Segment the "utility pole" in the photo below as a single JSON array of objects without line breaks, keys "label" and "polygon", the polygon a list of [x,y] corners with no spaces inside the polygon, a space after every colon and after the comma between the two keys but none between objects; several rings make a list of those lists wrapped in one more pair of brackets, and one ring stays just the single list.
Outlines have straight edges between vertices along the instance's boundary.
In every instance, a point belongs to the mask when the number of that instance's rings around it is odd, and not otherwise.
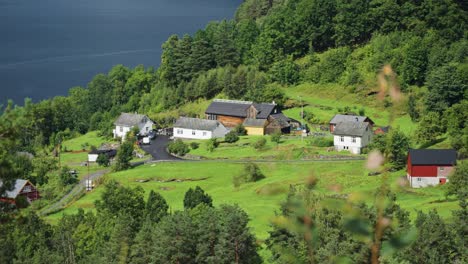
[{"label": "utility pole", "polygon": [[303,116],[304,112],[302,100],[302,98],[303,97],[299,96],[301,107],[301,144],[303,141],[304,125],[304,120]]}]

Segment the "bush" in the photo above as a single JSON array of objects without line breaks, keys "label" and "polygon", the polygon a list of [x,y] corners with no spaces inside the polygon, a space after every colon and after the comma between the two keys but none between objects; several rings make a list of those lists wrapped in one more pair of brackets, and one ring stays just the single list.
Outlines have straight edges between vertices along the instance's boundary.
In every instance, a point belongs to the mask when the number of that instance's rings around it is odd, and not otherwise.
[{"label": "bush", "polygon": [[252,182],[256,182],[266,177],[264,175],[261,171],[257,164],[251,162],[244,165],[244,167],[243,172],[239,175],[233,177],[233,183],[235,187],[239,187],[242,183]]},{"label": "bush", "polygon": [[280,143],[282,134],[280,134],[282,133],[278,131],[274,133],[269,137],[271,138],[271,142],[278,144]]},{"label": "bush", "polygon": [[187,145],[181,139],[177,139],[169,144],[168,149],[170,153],[180,156],[183,156],[190,151]]},{"label": "bush", "polygon": [[190,144],[190,148],[194,150],[199,148],[199,143],[195,142],[191,142]]},{"label": "bush", "polygon": [[99,154],[97,159],[96,161],[100,166],[107,167],[110,165],[110,160],[108,155],[104,154]]},{"label": "bush", "polygon": [[232,131],[239,136],[243,136],[247,135],[247,131],[243,125],[241,124],[240,124],[236,126]]},{"label": "bush", "polygon": [[220,142],[217,142],[216,138],[213,138],[209,140],[206,143],[207,151],[211,152],[215,151],[213,150],[218,147],[219,143]]},{"label": "bush", "polygon": [[309,141],[312,146],[321,147],[330,147],[334,145],[333,139],[321,137],[316,137],[318,138],[314,138]]},{"label": "bush", "polygon": [[259,138],[255,143],[254,141],[253,147],[258,150],[262,149],[266,144],[266,139],[263,137]]},{"label": "bush", "polygon": [[225,142],[229,143],[233,143],[238,141],[239,140],[239,136],[233,131],[231,131],[225,135]]}]

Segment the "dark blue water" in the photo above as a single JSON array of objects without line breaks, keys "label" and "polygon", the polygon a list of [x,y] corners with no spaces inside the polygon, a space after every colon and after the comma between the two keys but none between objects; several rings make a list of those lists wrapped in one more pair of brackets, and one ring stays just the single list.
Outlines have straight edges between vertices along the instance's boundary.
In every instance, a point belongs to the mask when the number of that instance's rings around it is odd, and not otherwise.
[{"label": "dark blue water", "polygon": [[161,44],[172,34],[191,34],[205,26],[211,20],[231,19],[241,0],[42,0],[0,0],[0,103],[4,103],[7,99],[13,99],[15,103],[22,104],[25,97],[29,97],[36,101],[58,95],[66,95],[69,88],[76,86],[85,86],[95,74],[108,72],[113,65],[120,64],[131,67],[141,64],[148,66],[159,66],[161,53]]}]

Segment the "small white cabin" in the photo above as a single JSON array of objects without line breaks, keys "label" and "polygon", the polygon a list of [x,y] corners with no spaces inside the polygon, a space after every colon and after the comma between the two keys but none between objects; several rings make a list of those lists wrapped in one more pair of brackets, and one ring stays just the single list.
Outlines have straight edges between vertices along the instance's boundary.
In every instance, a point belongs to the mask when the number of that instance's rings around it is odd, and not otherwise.
[{"label": "small white cabin", "polygon": [[200,119],[196,118],[181,117],[175,122],[173,130],[173,134],[174,138],[193,139],[208,139],[215,138],[224,137],[229,131],[224,125],[219,122],[215,120]]},{"label": "small white cabin", "polygon": [[360,154],[362,148],[366,147],[371,141],[373,132],[369,123],[356,121],[357,122],[341,122],[336,125],[333,132],[334,138],[334,145],[336,150],[339,151],[346,150],[354,154]]}]

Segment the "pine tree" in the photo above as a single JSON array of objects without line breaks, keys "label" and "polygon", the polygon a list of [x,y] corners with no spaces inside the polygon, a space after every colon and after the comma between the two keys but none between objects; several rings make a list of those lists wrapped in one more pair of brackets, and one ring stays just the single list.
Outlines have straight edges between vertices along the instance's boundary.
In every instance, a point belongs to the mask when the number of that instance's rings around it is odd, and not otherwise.
[{"label": "pine tree", "polygon": [[164,216],[168,215],[168,211],[169,207],[166,201],[160,194],[155,192],[152,189],[149,194],[148,200],[146,204],[145,212],[146,218],[148,218],[153,222],[159,222]]}]

